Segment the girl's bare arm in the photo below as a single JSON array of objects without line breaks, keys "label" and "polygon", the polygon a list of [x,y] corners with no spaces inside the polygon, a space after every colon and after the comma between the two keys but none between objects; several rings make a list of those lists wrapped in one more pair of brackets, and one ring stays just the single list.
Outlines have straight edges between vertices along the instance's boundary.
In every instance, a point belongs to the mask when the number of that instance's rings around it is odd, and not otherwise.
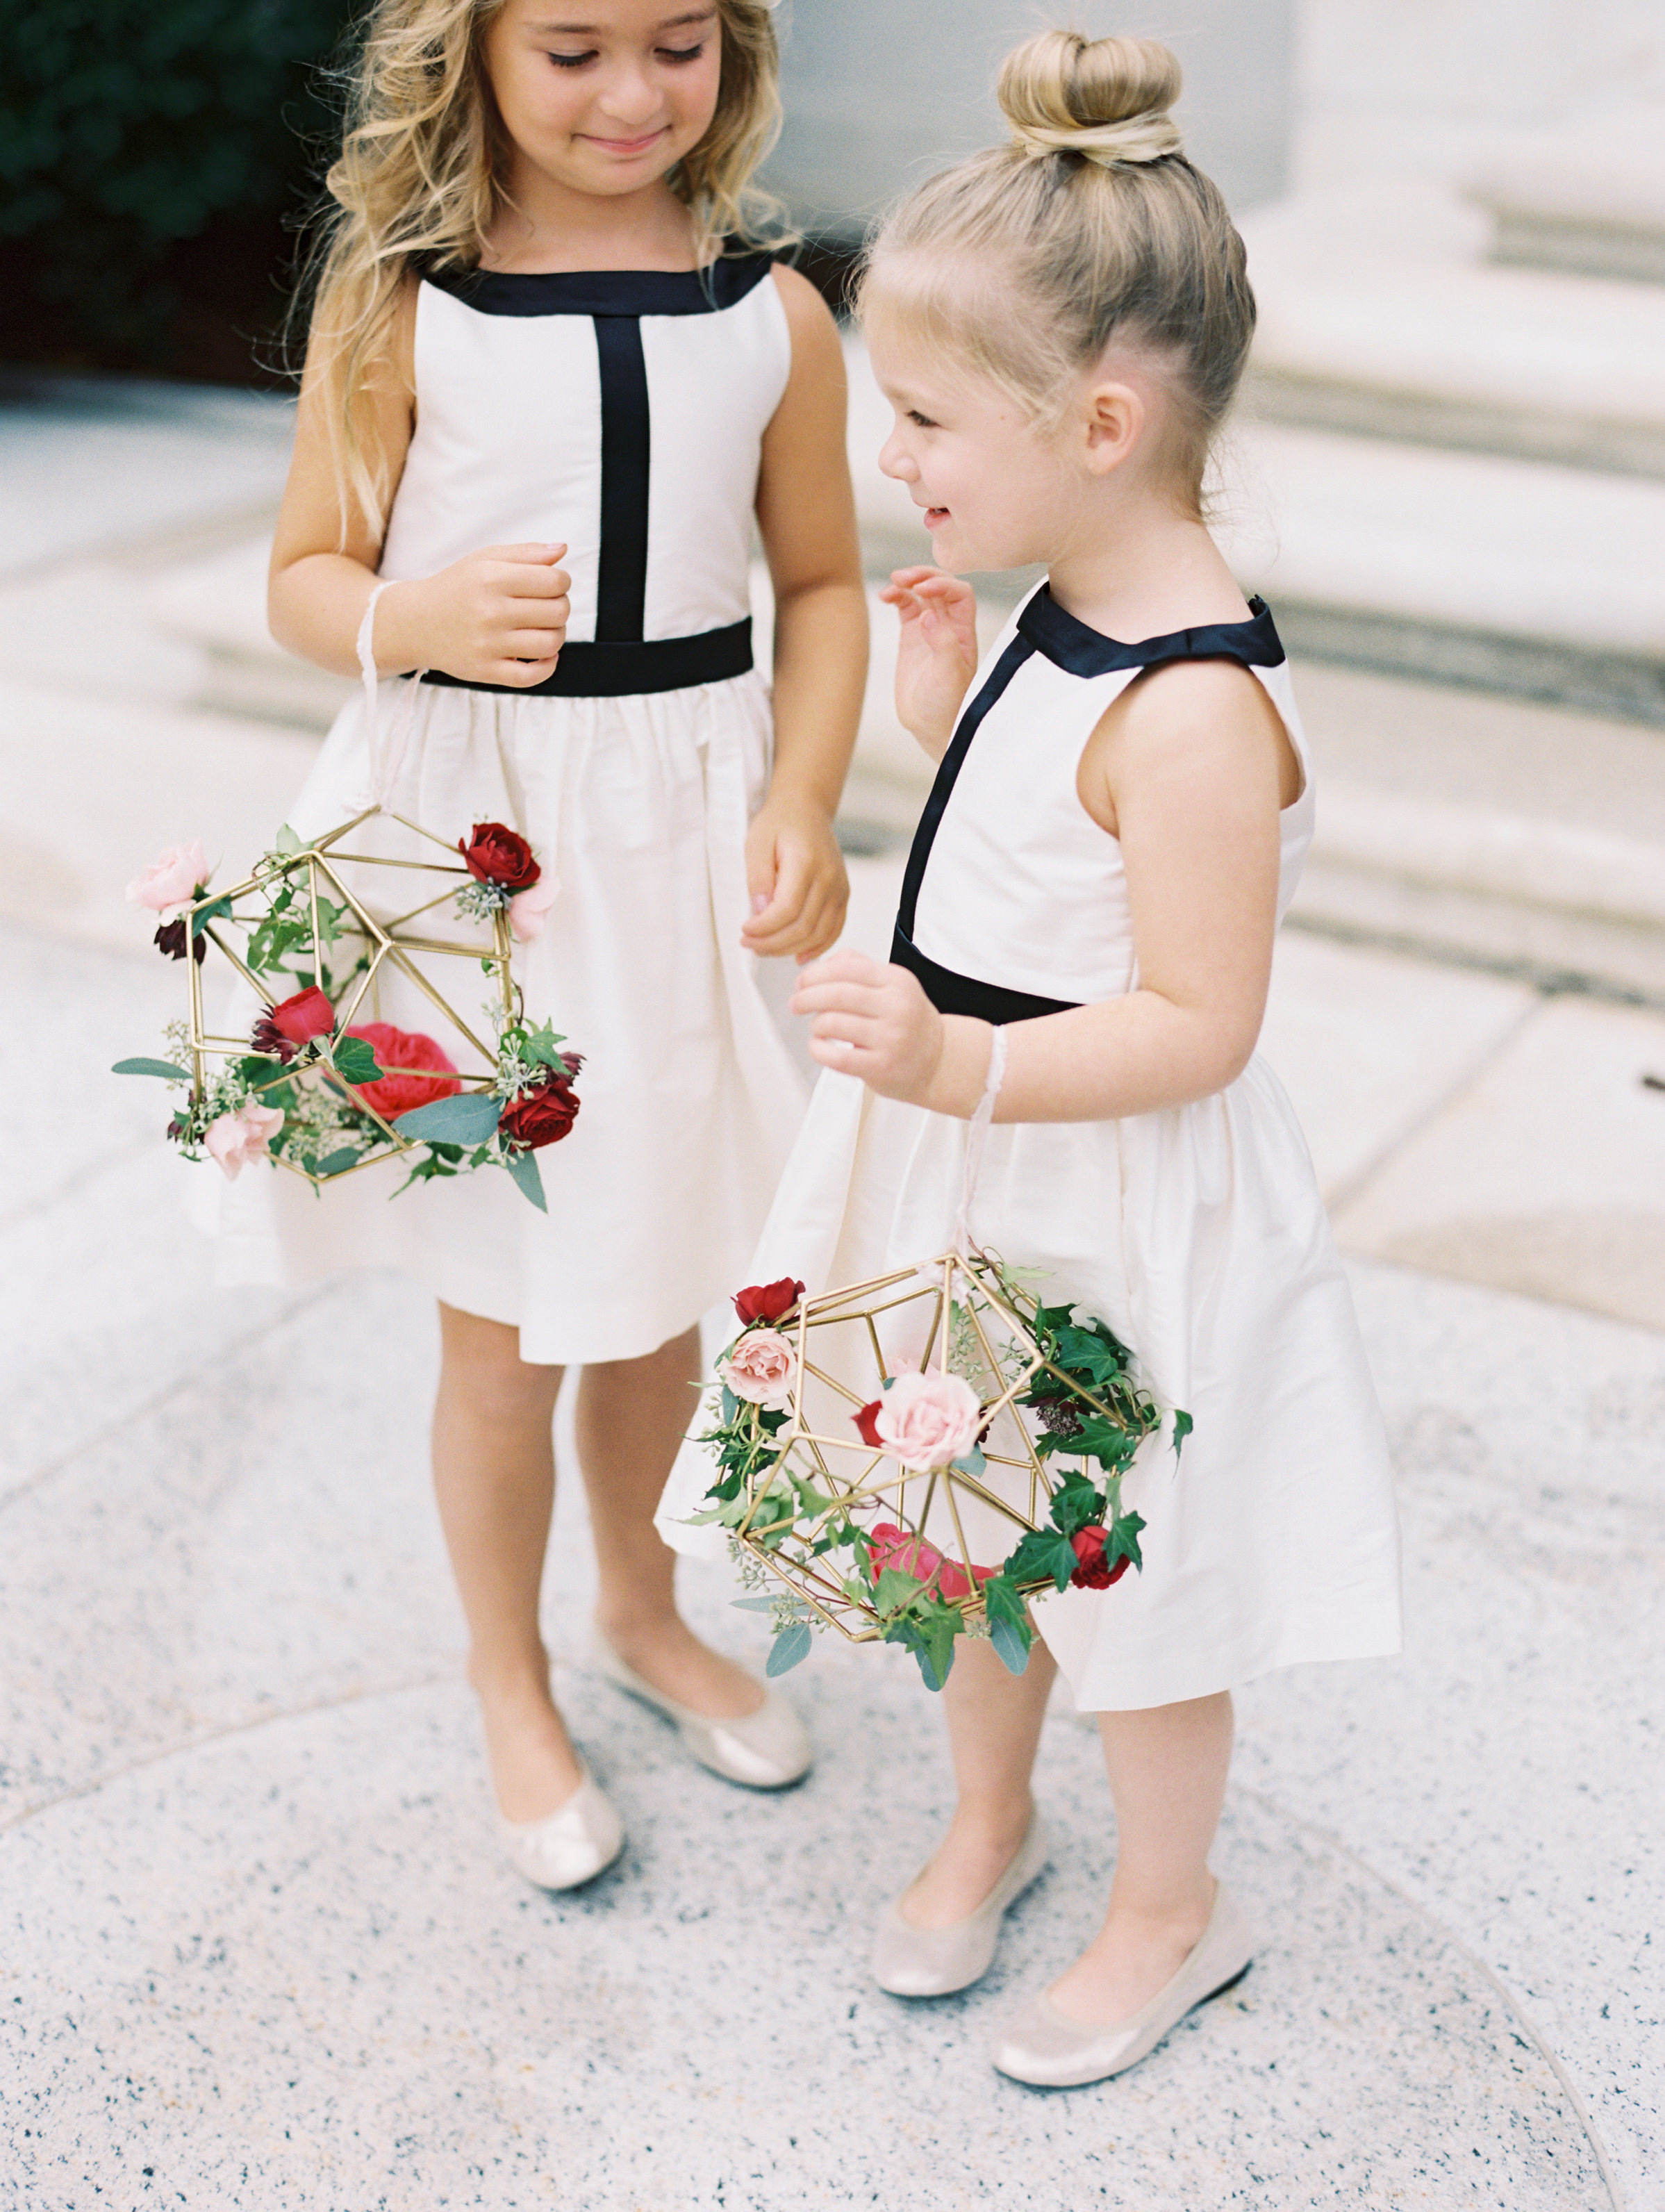
[{"label": "girl's bare arm", "polygon": [[[525,686],[551,672],[566,629],[568,578],[557,565],[562,545],[519,545],[485,549],[434,576],[390,584],[377,605],[373,645],[377,666],[384,675],[432,666],[471,680]],[[269,584],[269,618],[274,637],[289,650],[338,673],[357,675],[356,637],[380,559],[383,525],[349,495],[344,505],[332,458],[329,411],[337,403],[322,368],[329,340],[315,336],[302,385],[294,453],[276,532]],[[412,279],[400,299],[390,356],[374,366],[356,397],[356,426],[362,450],[390,501],[402,472],[415,422],[414,355],[416,284]]]},{"label": "girl's bare arm", "polygon": [[842,356],[832,316],[811,284],[794,270],[779,266],[774,273],[792,336],[793,365],[788,387],[764,436],[757,513],[775,594],[775,757],[769,793],[747,839],[748,878],[753,901],[765,901],[746,922],[745,942],[757,952],[808,958],[828,947],[842,928],[848,883],[831,829],[855,738],[865,684],[867,647],[866,605],[845,443],[846,391]]}]

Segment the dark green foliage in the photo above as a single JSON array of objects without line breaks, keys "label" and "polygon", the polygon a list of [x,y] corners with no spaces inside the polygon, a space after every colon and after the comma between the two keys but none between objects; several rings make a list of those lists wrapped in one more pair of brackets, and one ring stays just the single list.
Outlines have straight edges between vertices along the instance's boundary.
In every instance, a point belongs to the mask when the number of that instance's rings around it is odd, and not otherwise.
[{"label": "dark green foliage", "polygon": [[[363,0],[155,0],[141,8],[111,0],[0,0],[6,67],[0,77],[0,245],[8,276],[29,296],[15,301],[8,354],[29,359],[31,333],[47,333],[58,349],[124,365],[169,365],[173,324],[188,302],[191,242],[203,242],[211,286],[266,307],[265,327],[276,323],[284,225],[313,203],[339,131],[331,91],[321,74]],[[264,242],[264,266],[212,270],[213,247],[234,257],[240,240],[245,256]]]}]

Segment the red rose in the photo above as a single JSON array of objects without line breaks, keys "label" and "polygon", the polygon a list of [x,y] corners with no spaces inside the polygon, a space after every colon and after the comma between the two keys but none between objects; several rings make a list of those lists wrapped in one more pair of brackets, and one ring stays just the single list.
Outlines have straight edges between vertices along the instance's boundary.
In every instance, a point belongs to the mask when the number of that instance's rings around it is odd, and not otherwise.
[{"label": "red rose", "polygon": [[255,1050],[273,1054],[286,1063],[301,1046],[316,1037],[331,1034],[335,1025],[335,1012],[324,991],[313,985],[271,1007],[257,1023],[251,1040]]},{"label": "red rose", "polygon": [[1125,1554],[1111,1567],[1105,1558],[1109,1534],[1103,1526],[1090,1526],[1079,1530],[1070,1540],[1079,1564],[1071,1577],[1072,1586],[1100,1589],[1113,1585],[1127,1571],[1132,1561]]},{"label": "red rose", "polygon": [[774,1326],[789,1312],[805,1289],[803,1282],[790,1279],[782,1279],[769,1285],[747,1287],[734,1296],[732,1302],[741,1322],[749,1326],[759,1321]]},{"label": "red rose", "polygon": [[[457,1094],[462,1087],[454,1073],[454,1065],[434,1042],[422,1034],[404,1032],[392,1024],[377,1022],[354,1025],[345,1032],[372,1045],[379,1065],[384,1071],[429,1071],[423,1073],[390,1072],[370,1082],[353,1086],[360,1101],[386,1121],[441,1098]],[[435,1070],[453,1071],[449,1073],[432,1073]]]},{"label": "red rose", "polygon": [[526,837],[501,823],[477,823],[466,842],[459,839],[458,848],[471,874],[477,880],[517,893],[538,882],[542,871]]},{"label": "red rose", "polygon": [[497,1127],[501,1142],[533,1150],[557,1142],[569,1133],[581,1103],[572,1086],[571,1076],[575,1076],[582,1064],[581,1055],[567,1052],[562,1056],[570,1073],[568,1076],[554,1075],[535,1088],[523,1091],[504,1108]]},{"label": "red rose", "polygon": [[882,1399],[876,1399],[862,1407],[851,1417],[862,1440],[871,1449],[882,1450],[884,1445],[876,1429],[875,1419],[883,1402]]}]

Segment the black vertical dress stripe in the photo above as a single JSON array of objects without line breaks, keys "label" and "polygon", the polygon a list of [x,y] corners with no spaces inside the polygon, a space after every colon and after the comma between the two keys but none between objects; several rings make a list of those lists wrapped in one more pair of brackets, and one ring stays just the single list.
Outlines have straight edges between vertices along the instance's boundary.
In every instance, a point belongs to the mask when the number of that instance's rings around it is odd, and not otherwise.
[{"label": "black vertical dress stripe", "polygon": [[597,643],[640,641],[644,635],[648,538],[651,428],[647,379],[639,317],[597,314],[593,319],[600,375],[601,435],[600,528],[595,636]]}]

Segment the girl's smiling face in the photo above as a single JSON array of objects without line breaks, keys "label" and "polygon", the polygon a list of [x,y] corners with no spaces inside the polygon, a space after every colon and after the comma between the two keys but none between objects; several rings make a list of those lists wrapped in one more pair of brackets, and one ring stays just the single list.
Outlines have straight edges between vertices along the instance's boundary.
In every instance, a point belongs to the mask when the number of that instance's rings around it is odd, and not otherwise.
[{"label": "girl's smiling face", "polygon": [[878,383],[895,411],[895,427],[878,455],[883,471],[907,486],[932,536],[933,562],[951,573],[1011,568],[1047,560],[1054,553],[1060,500],[1070,496],[1070,472],[1058,439],[1039,428],[999,386],[959,367],[948,354],[897,328],[881,313],[867,320],[868,352]]},{"label": "girl's smiling face", "polygon": [[483,57],[497,109],[520,161],[559,187],[591,196],[623,196],[654,184],[697,145],[710,126],[718,100],[721,61],[721,27],[716,8],[704,0],[507,0],[485,33]]}]

